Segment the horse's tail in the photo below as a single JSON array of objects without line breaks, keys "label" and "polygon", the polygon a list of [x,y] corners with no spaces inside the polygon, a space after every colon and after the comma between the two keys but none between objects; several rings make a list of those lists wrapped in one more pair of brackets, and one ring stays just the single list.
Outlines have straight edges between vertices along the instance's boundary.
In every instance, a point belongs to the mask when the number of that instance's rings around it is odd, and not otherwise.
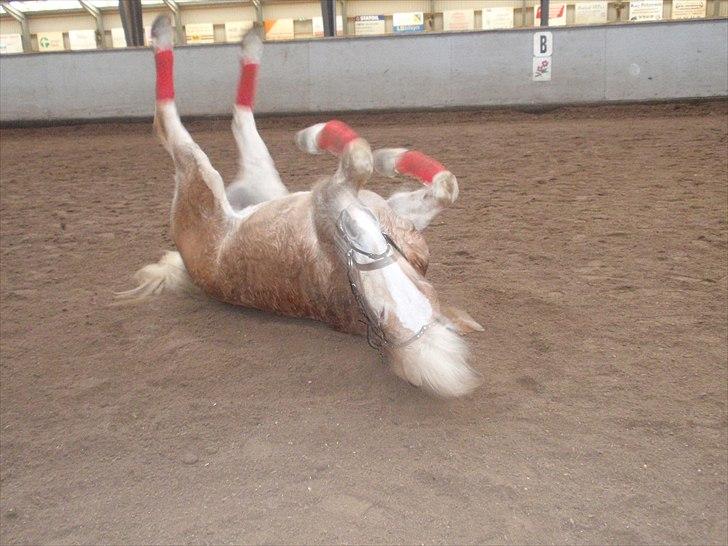
[{"label": "horse's tail", "polygon": [[152,296],[167,292],[182,292],[195,293],[199,291],[188,274],[179,252],[167,251],[158,262],[147,265],[136,272],[134,276],[139,285],[135,288],[115,294],[116,303],[121,304],[137,303]]}]

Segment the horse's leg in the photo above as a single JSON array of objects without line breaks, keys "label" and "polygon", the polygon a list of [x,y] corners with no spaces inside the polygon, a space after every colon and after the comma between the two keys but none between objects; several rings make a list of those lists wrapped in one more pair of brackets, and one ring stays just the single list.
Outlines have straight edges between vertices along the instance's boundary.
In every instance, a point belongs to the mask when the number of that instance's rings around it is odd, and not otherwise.
[{"label": "horse's leg", "polygon": [[195,284],[204,289],[214,279],[217,253],[221,240],[239,221],[226,196],[223,180],[204,153],[194,141],[182,124],[174,103],[172,33],[171,23],[167,16],[159,16],[152,26],[152,37],[157,71],[156,102],[154,125],[160,139],[172,158],[175,166],[175,189],[171,218],[171,233],[179,253],[169,253],[158,262],[142,269],[137,275],[141,285],[123,296],[134,301],[167,289],[177,289],[190,286],[193,278]]},{"label": "horse's leg", "polygon": [[253,109],[263,45],[257,29],[254,28],[247,32],[241,43],[240,77],[233,115],[232,130],[237,145],[239,157],[239,172],[227,189],[227,195],[231,204],[236,210],[265,201],[286,195],[288,192],[281,180],[266,146],[257,130],[253,114]]},{"label": "horse's leg", "polygon": [[412,221],[417,230],[422,230],[429,225],[433,218],[457,199],[458,193],[458,185],[455,176],[437,161],[419,152],[403,149],[390,148],[375,150],[374,155],[374,167],[377,172],[385,176],[393,177],[399,174],[411,176],[420,180],[427,187],[409,192],[398,192],[389,197],[387,201],[391,208],[399,215]]},{"label": "horse's leg", "polygon": [[313,214],[319,239],[326,243],[333,243],[343,264],[356,279],[357,290],[365,302],[368,318],[375,328],[381,331],[386,341],[382,348],[387,354],[395,372],[408,381],[443,396],[458,396],[468,393],[479,383],[479,377],[467,364],[467,349],[463,341],[449,326],[449,321],[441,314],[434,288],[392,249],[384,236],[377,216],[359,200],[357,193],[370,177],[373,167],[373,160],[369,144],[342,122],[333,121],[325,124],[318,124],[298,133],[297,142],[301,148],[312,153],[329,151],[340,157],[338,169],[332,177],[316,185],[312,190]]},{"label": "horse's leg", "polygon": [[[374,154],[374,168],[380,174],[391,177],[401,174],[419,179],[427,187],[409,192],[398,192],[389,197],[387,203],[398,215],[411,221],[419,232],[427,227],[434,217],[456,200],[459,192],[456,177],[440,163],[420,152],[389,148],[376,150]],[[474,331],[483,331],[483,327],[464,310],[443,305],[440,310],[462,334]]]}]

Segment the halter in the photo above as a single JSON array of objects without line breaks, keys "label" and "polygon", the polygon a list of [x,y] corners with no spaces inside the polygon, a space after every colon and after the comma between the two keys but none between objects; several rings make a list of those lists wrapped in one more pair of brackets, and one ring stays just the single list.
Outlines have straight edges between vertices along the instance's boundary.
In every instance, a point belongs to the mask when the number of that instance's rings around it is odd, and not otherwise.
[{"label": "halter", "polygon": [[[351,239],[343,221],[344,209],[340,214],[337,221],[337,228],[339,233],[348,247],[345,254],[347,259],[347,276],[351,291],[365,320],[361,321],[367,326],[367,343],[383,357],[383,346],[395,348],[406,347],[421,337],[438,319],[424,325],[411,337],[398,341],[389,340],[376,319],[371,314],[356,281],[357,273],[361,271],[374,271],[396,263],[398,254],[406,259],[392,238],[386,232],[381,232],[388,246],[382,253],[371,253],[358,247]],[[357,253],[372,260],[372,262],[361,264],[354,259]],[[365,208],[368,214],[376,219],[371,211]]]}]

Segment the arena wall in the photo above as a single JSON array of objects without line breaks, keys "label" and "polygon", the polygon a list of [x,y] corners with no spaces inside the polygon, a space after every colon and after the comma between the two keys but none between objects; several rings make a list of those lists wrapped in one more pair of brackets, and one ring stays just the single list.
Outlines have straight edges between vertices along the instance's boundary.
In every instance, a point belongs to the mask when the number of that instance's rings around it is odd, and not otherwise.
[{"label": "arena wall", "polygon": [[[576,103],[661,100],[728,96],[728,20],[713,20],[612,25],[578,28],[550,28],[554,41],[552,81],[532,82],[533,36],[539,29],[351,38],[267,43],[256,110],[261,113],[305,113],[368,110],[481,107],[514,105],[527,106]],[[144,48],[35,54],[7,55],[0,58],[0,120],[4,123],[147,117],[153,114],[154,66],[150,52]],[[183,115],[224,115],[229,114],[237,80],[237,47],[233,45],[197,45],[177,48],[176,81],[179,107]]]}]

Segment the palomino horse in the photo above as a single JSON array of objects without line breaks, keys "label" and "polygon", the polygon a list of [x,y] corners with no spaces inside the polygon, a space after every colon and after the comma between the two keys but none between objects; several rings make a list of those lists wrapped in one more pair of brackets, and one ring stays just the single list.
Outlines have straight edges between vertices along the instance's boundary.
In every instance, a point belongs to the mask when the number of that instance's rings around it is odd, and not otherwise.
[{"label": "palomino horse", "polygon": [[[440,305],[434,288],[424,278],[430,253],[421,232],[440,211],[457,199],[458,189],[456,178],[437,162],[423,154],[402,149],[382,149],[372,153],[368,143],[342,122],[332,121],[301,130],[295,137],[300,148],[309,153],[331,152],[340,158],[337,171],[307,192],[289,193],[280,179],[266,147],[258,133],[252,111],[263,44],[256,30],[247,33],[242,42],[241,72],[232,126],[239,153],[239,174],[228,187],[183,126],[174,104],[172,31],[169,19],[160,15],[153,24],[152,33],[157,71],[155,129],[175,164],[175,189],[171,217],[171,234],[179,252],[168,252],[158,263],[149,265],[137,272],[139,287],[119,295],[126,300],[138,300],[166,290],[199,290],[223,302],[322,321],[341,331],[368,335],[370,342],[384,355],[397,375],[438,395],[448,397],[464,395],[477,386],[481,377],[467,364],[467,348],[459,334],[482,329],[466,312]],[[417,191],[394,194],[387,200],[363,188],[374,169],[387,176],[405,174],[419,178],[426,186]]]}]

